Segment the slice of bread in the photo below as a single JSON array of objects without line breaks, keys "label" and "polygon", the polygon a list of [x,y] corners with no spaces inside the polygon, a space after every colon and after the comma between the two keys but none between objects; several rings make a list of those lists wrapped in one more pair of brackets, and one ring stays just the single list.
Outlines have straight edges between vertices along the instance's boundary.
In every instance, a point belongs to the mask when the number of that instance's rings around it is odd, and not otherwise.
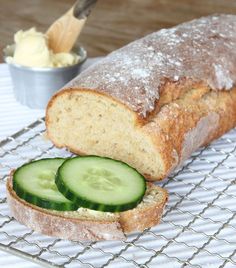
[{"label": "slice of bread", "polygon": [[159,223],[165,205],[168,198],[167,191],[151,183],[147,183],[147,189],[142,202],[134,209],[118,213],[101,212],[82,208],[80,208],[76,211],[70,211],[64,212],[44,209],[31,204],[18,197],[13,188],[11,175],[7,182],[7,200],[13,217],[21,223],[34,230],[45,235],[54,236],[62,239],[66,239],[76,241],[88,241],[111,240],[125,240],[127,234],[136,231],[142,231],[146,228],[151,227]]}]

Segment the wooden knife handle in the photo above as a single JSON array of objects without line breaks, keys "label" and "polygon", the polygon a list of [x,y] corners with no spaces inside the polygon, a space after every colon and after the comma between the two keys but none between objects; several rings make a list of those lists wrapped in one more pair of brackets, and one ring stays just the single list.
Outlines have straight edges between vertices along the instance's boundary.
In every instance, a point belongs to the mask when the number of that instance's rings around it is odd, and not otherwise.
[{"label": "wooden knife handle", "polygon": [[73,7],[57,20],[50,26],[46,33],[48,37],[48,42],[49,46],[55,53],[64,52],[70,52],[83,28],[87,18],[90,13],[92,7],[96,1],[92,0],[78,0]]}]

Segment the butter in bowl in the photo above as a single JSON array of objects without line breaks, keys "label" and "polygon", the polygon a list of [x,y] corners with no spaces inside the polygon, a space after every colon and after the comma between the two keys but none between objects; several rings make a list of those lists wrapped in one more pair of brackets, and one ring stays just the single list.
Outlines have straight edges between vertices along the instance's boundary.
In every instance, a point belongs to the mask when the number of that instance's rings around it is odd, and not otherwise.
[{"label": "butter in bowl", "polygon": [[87,55],[85,50],[81,47],[74,46],[80,34],[91,11],[97,0],[77,0],[75,4],[62,16],[58,19],[50,26],[45,34],[37,31],[34,27],[26,31],[19,31],[14,35],[15,44],[7,46],[4,50],[4,60],[8,63],[13,83],[14,93],[19,102],[32,108],[45,108],[52,95],[78,74],[82,63],[86,60]]},{"label": "butter in bowl", "polygon": [[86,60],[86,51],[81,47],[74,48],[71,52],[63,52],[55,53],[49,48],[47,35],[37,31],[32,27],[29,31],[18,31],[14,36],[15,44],[7,46],[4,50],[4,59],[6,63],[8,63],[9,68],[12,79],[15,97],[20,103],[29,107],[39,109],[45,108],[51,96],[64,85],[78,74],[82,63]]}]

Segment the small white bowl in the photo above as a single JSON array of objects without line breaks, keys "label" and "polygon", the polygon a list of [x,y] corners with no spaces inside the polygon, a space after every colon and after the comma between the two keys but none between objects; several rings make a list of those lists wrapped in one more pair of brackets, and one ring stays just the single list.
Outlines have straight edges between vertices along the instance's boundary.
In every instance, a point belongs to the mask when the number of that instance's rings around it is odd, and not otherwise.
[{"label": "small white bowl", "polygon": [[[79,55],[80,59],[78,63],[74,65],[66,67],[42,68],[32,67],[28,67],[13,63],[8,63],[9,68],[13,84],[14,92],[16,99],[22,104],[27,106],[31,108],[40,109],[46,108],[47,103],[53,94],[62,87],[79,73],[82,63],[86,60],[87,56],[86,50],[80,47],[72,51]],[[13,56],[15,47],[14,45],[8,45],[3,51],[5,63],[7,57]]]}]

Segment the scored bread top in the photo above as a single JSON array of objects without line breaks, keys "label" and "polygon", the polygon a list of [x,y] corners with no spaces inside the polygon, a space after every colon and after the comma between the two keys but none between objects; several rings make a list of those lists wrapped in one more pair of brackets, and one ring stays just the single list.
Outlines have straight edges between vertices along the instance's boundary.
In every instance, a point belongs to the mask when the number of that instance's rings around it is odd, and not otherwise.
[{"label": "scored bread top", "polygon": [[85,88],[98,91],[112,96],[120,101],[144,118],[155,109],[156,101],[160,98],[161,92],[161,87],[168,81],[177,82],[184,78],[189,78],[194,81],[199,82],[203,82],[213,90],[231,89],[236,80],[236,15],[213,15],[188,22],[169,29],[164,29],[149,35],[139,40],[135,41],[120,49],[110,54],[101,61],[86,70],[76,78],[69,83],[65,88],[74,87]]}]

